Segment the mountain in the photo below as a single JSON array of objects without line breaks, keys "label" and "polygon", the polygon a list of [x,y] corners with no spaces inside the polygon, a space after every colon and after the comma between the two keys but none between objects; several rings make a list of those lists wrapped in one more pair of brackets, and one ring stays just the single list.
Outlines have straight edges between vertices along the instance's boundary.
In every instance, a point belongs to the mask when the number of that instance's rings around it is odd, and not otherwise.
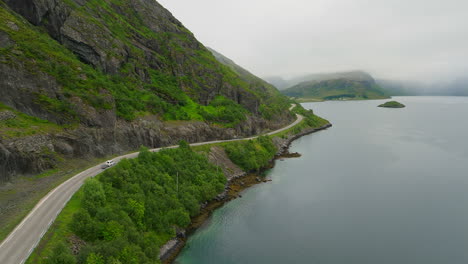
[{"label": "mountain", "polygon": [[0,181],[10,180],[17,175],[34,174],[57,166],[63,162],[73,159],[102,157],[137,149],[142,145],[153,147],[171,145],[183,139],[190,142],[250,135],[282,126],[295,118],[288,110],[289,99],[256,77],[219,62],[172,14],[154,0],[135,0],[131,1],[109,0],[0,0]]},{"label": "mountain", "polygon": [[304,82],[315,81],[320,81],[338,79],[342,78],[351,79],[373,79],[368,73],[361,71],[350,71],[348,72],[321,73],[315,73],[304,75],[297,77],[289,79],[284,79],[278,76],[268,77],[264,79],[274,85],[280,90],[284,90],[292,87]]},{"label": "mountain", "polygon": [[358,71],[348,72],[325,74],[313,74],[307,76],[308,80],[297,84],[287,89],[280,91],[284,94],[291,97],[300,98],[301,101],[328,100],[359,99],[381,99],[388,98],[384,91],[368,73]]}]

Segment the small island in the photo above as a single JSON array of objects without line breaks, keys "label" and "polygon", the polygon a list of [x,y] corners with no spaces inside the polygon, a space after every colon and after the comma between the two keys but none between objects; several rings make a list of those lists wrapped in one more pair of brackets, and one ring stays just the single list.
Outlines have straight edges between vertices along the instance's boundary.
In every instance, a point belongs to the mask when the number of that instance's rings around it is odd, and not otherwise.
[{"label": "small island", "polygon": [[378,106],[378,107],[395,108],[403,108],[406,106],[396,101],[390,101],[388,102],[387,102]]}]

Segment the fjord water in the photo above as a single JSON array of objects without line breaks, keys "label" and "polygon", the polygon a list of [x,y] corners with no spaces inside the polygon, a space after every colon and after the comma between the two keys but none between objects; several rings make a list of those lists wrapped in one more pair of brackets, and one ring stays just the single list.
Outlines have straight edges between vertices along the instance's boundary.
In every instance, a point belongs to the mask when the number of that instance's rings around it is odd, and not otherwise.
[{"label": "fjord water", "polygon": [[251,263],[384,264],[413,264],[468,263],[468,120],[468,97],[396,97],[398,101],[408,106],[403,109],[376,108],[383,101],[358,101],[309,103],[304,105],[332,122],[334,126],[330,129],[301,138],[293,143],[290,151],[302,153],[302,157],[276,162],[276,167],[268,172],[273,181],[247,190],[242,197],[227,204],[215,212],[209,221],[190,238],[186,247],[176,262],[185,264],[196,263]]}]

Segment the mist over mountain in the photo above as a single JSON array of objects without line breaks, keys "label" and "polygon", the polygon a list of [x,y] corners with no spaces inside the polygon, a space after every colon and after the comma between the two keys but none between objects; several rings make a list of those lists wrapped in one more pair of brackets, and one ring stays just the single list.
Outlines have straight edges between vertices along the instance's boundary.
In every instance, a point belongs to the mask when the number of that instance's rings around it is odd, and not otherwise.
[{"label": "mist over mountain", "polygon": [[445,87],[447,87],[445,91],[444,88],[440,88],[442,93],[447,93],[448,95],[461,96],[468,96],[468,77],[464,77],[466,78],[461,78],[456,80],[452,82]]},{"label": "mist over mountain", "polygon": [[365,71],[356,70],[355,71],[324,73],[314,73],[292,78],[285,78],[278,76],[272,76],[266,77],[263,79],[275,86],[280,90],[285,90],[304,82],[317,81],[322,81],[342,78],[352,80],[375,80],[376,83],[387,95],[394,96],[468,96],[468,77],[463,76],[452,80],[440,81],[433,81],[423,80],[419,81],[415,80],[404,80],[380,78],[379,77],[375,78]]},{"label": "mist over mountain", "polygon": [[394,96],[462,96],[468,96],[468,78],[460,78],[455,80],[447,82],[426,83],[414,81],[389,80],[379,79],[375,81],[385,90],[387,94]]},{"label": "mist over mountain", "polygon": [[296,77],[288,79],[284,79],[279,76],[265,77],[264,79],[275,86],[280,90],[283,90],[304,82],[315,81],[322,81],[336,79],[341,79],[339,78],[345,79],[361,81],[366,80],[373,80],[372,76],[366,72],[358,70],[354,71],[339,72],[321,73],[315,73],[303,75]]},{"label": "mist over mountain", "polygon": [[289,80],[288,85],[294,85],[286,89],[281,90],[282,93],[288,96],[298,98],[302,101],[317,100],[339,100],[358,99],[362,100],[369,99],[378,99],[389,98],[385,92],[375,81],[371,75],[363,71],[353,71],[349,72],[323,73],[306,75],[301,77]]}]

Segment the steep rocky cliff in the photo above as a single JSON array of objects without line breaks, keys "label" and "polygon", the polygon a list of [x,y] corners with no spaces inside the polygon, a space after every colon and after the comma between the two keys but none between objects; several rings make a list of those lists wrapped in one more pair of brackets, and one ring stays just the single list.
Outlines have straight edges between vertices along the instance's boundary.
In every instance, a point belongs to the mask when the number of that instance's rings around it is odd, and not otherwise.
[{"label": "steep rocky cliff", "polygon": [[174,144],[183,139],[191,142],[255,134],[264,130],[276,128],[292,121],[295,117],[286,110],[289,103],[276,89],[245,80],[238,72],[220,62],[176,19],[163,7],[153,0],[0,0],[0,114],[5,117],[0,119],[0,181],[10,180],[19,174],[32,174],[54,167],[63,159],[98,157],[137,149],[141,145],[152,147]]}]

